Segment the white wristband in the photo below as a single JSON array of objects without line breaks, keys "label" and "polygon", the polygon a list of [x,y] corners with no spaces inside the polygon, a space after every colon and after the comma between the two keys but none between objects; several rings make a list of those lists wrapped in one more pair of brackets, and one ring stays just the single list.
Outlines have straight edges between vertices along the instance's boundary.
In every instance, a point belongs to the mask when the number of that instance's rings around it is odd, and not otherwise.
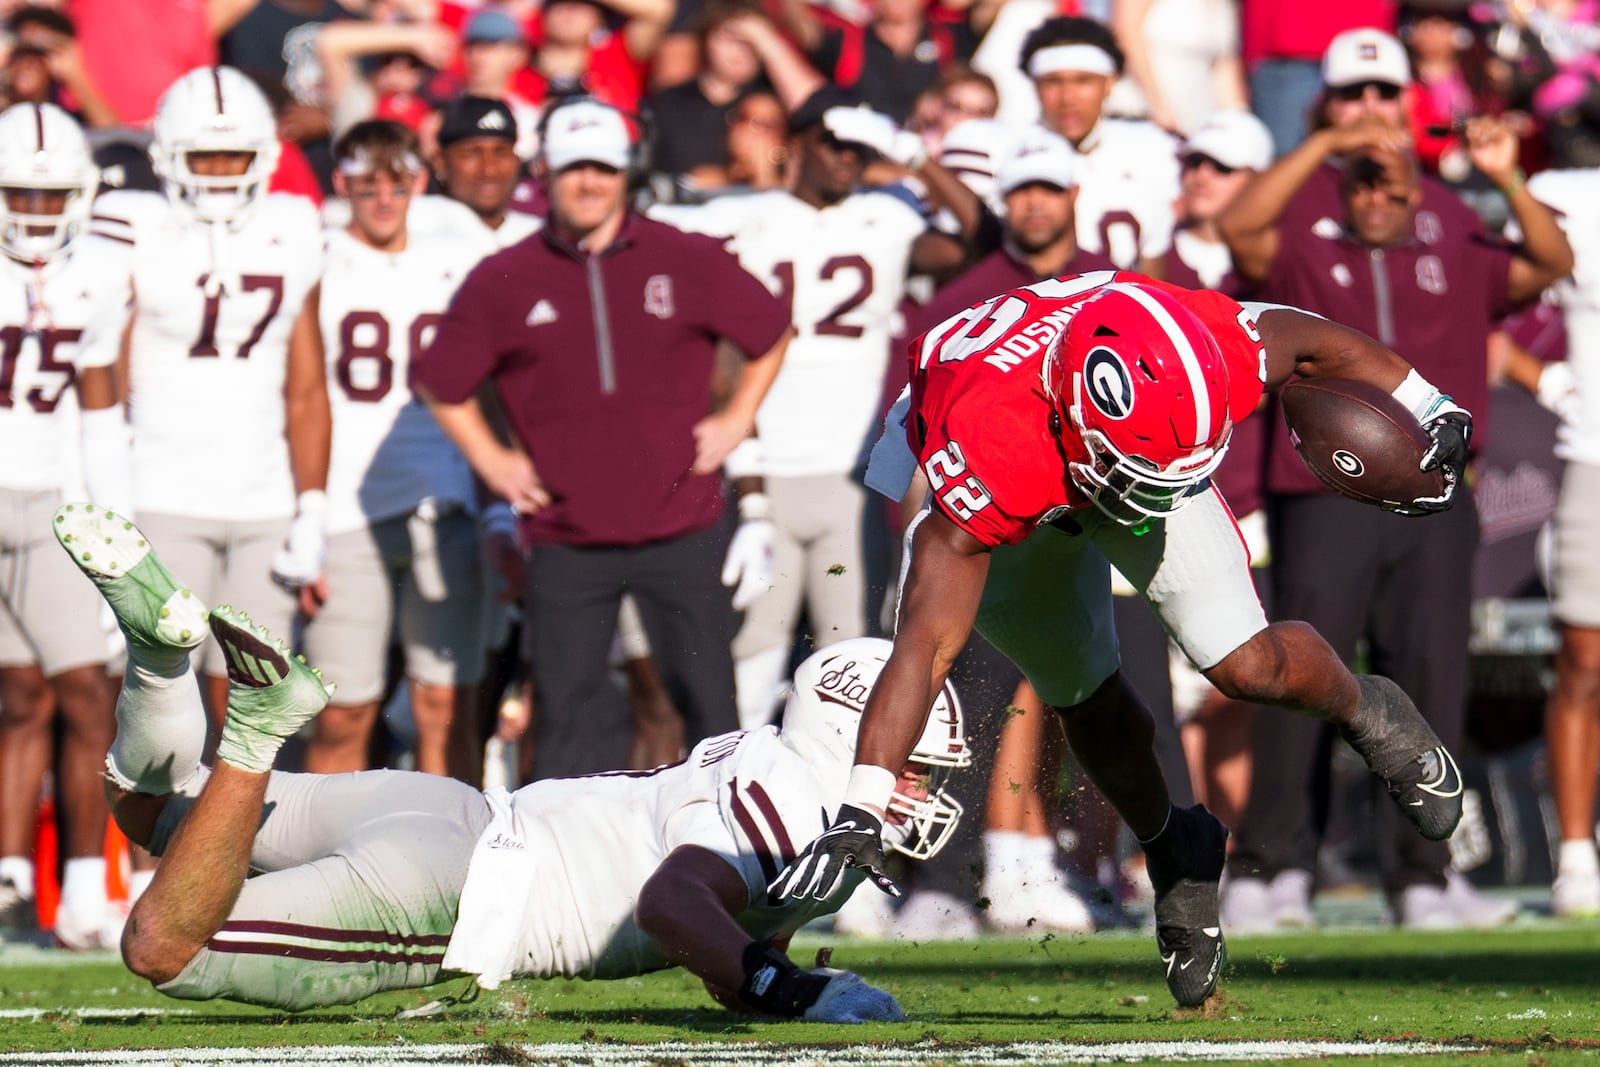
[{"label": "white wristband", "polygon": [[304,490],[297,495],[296,510],[297,515],[305,516],[320,517],[326,513],[326,499],[325,492],[320,489]]},{"label": "white wristband", "polygon": [[738,504],[738,514],[741,521],[748,521],[767,520],[771,518],[771,508],[769,499],[764,492],[750,492],[739,497]]},{"label": "white wristband", "polygon": [[852,768],[846,787],[843,802],[852,806],[870,809],[880,814],[887,812],[889,801],[894,792],[898,775],[890,770],[874,765],[855,764]]},{"label": "white wristband", "polygon": [[1413,368],[1398,387],[1391,394],[1416,417],[1419,422],[1424,422],[1436,407],[1443,394]]}]

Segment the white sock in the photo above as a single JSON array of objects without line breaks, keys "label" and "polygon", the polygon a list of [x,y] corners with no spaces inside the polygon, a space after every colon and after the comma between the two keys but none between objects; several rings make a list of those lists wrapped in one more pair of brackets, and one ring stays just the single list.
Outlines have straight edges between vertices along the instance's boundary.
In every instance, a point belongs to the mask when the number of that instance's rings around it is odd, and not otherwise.
[{"label": "white sock", "polygon": [[205,739],[206,721],[199,687],[186,650],[177,650],[177,662],[150,669],[142,661],[153,650],[131,646],[116,710],[117,733],[106,759],[107,776],[118,786],[131,791],[159,795],[177,792],[198,769]]},{"label": "white sock", "polygon": [[1593,876],[1600,873],[1600,858],[1597,854],[1595,841],[1582,837],[1581,839],[1565,839],[1560,842],[1557,865],[1557,875],[1578,876]]},{"label": "white sock", "polygon": [[64,867],[61,890],[62,905],[73,911],[86,912],[106,905],[106,863],[103,857],[82,857],[67,860]]},{"label": "white sock", "polygon": [[1055,862],[1056,852],[1055,840],[1048,836],[1037,837],[1027,836],[1023,842],[1023,858],[1025,877],[1030,884],[1037,885],[1051,884],[1057,881],[1059,872]]},{"label": "white sock", "polygon": [[983,835],[985,859],[985,880],[1006,878],[1012,881],[1025,876],[1025,857],[1027,837],[1024,833],[1013,831],[986,831]]},{"label": "white sock", "polygon": [[129,891],[129,904],[136,902],[148,888],[155,874],[155,870],[137,870],[130,872],[128,885]]},{"label": "white sock", "polygon": [[22,856],[0,857],[0,881],[9,881],[22,898],[30,901],[34,899],[35,893],[34,867],[30,858]]}]

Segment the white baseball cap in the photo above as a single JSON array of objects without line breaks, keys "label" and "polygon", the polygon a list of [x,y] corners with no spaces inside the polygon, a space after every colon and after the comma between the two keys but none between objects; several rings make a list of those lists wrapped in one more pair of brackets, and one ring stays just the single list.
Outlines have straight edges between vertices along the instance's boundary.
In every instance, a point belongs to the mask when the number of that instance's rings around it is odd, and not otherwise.
[{"label": "white baseball cap", "polygon": [[1369,27],[1344,31],[1332,40],[1324,54],[1322,66],[1324,86],[1335,88],[1372,81],[1404,86],[1411,83],[1410,61],[1404,46],[1396,37],[1383,31]]},{"label": "white baseball cap", "polygon": [[1047,183],[1066,190],[1076,186],[1076,155],[1070,144],[1057,134],[1041,129],[1027,131],[1002,159],[996,171],[995,180],[999,193],[1003,196],[1029,183]]},{"label": "white baseball cap", "polygon": [[939,162],[942,167],[954,174],[978,196],[988,199],[994,192],[997,169],[1017,135],[1014,128],[996,119],[972,118],[957,123],[946,132],[941,144]]},{"label": "white baseball cap", "polygon": [[1269,130],[1254,114],[1243,110],[1227,110],[1213,113],[1203,120],[1182,145],[1180,155],[1201,154],[1227,167],[1242,169],[1264,170],[1271,165],[1274,154],[1274,144]]},{"label": "white baseball cap", "polygon": [[628,169],[632,141],[622,112],[598,102],[580,101],[575,103],[557,106],[550,116],[544,131],[542,154],[550,171],[557,172],[580,162],[597,163],[620,170]]}]

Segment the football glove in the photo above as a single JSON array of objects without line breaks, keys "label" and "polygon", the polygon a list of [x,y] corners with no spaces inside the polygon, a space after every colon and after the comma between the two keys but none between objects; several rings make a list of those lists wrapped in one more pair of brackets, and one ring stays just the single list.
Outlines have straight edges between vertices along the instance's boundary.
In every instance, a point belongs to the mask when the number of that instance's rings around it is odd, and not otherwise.
[{"label": "football glove", "polygon": [[275,553],[272,566],[272,578],[281,586],[293,590],[316,581],[322,572],[326,553],[325,516],[326,502],[322,491],[310,490],[299,494],[297,513],[291,525],[284,546]]},{"label": "football glove", "polygon": [[901,896],[901,890],[885,871],[886,861],[881,835],[882,822],[870,812],[844,803],[830,827],[807,845],[796,858],[769,886],[768,901],[774,905],[805,899],[828,900],[839,893],[851,868],[861,869],[879,889],[895,897]]},{"label": "football glove", "polygon": [[769,507],[764,494],[749,494],[739,502],[741,520],[729,545],[720,578],[723,585],[734,588],[731,604],[735,611],[745,611],[772,586],[773,551],[776,529],[769,517]]},{"label": "football glove", "polygon": [[1408,515],[1423,515],[1448,509],[1452,505],[1454,493],[1463,480],[1469,453],[1472,418],[1468,412],[1412,370],[1393,395],[1412,412],[1432,442],[1419,463],[1422,471],[1440,468],[1444,485],[1443,491],[1439,496],[1418,498],[1405,505],[1394,506],[1391,510]]},{"label": "football glove", "polygon": [[864,105],[853,107],[831,107],[824,112],[822,121],[824,126],[836,140],[866,146],[886,159],[905,167],[915,170],[926,158],[926,150],[920,136],[901,129],[887,116]]},{"label": "football glove", "polygon": [[870,985],[853,972],[827,968],[817,968],[808,972],[813,975],[826,975],[830,978],[816,1001],[802,1013],[805,1021],[838,1023],[891,1022],[906,1022],[906,1017],[893,995]]}]

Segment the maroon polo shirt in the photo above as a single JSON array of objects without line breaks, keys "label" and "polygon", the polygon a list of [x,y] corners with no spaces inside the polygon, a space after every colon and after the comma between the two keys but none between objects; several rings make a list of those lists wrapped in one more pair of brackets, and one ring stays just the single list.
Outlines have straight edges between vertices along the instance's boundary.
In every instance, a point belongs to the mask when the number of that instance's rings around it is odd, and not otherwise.
[{"label": "maroon polo shirt", "polygon": [[[1345,231],[1343,205],[1337,194],[1337,172],[1325,167],[1294,199],[1278,225],[1280,247],[1259,299],[1303,308],[1362,331],[1391,347],[1429,380],[1475,416],[1474,446],[1480,445],[1488,403],[1486,345],[1491,328],[1511,310],[1507,287],[1512,251],[1485,235],[1475,215],[1450,193],[1450,204],[1438,200],[1427,187],[1409,238],[1379,250],[1370,248]],[[1275,416],[1267,469],[1267,487],[1276,493],[1326,492],[1295,454],[1280,416]],[[1327,200],[1328,181],[1334,182],[1334,201]]]},{"label": "maroon polo shirt", "polygon": [[[993,252],[938,289],[908,322],[907,336],[914,339],[958,312],[1019,287],[1033,284],[1042,280],[1027,263],[1017,259],[1004,247]],[[1061,272],[1062,277],[1100,270],[1117,270],[1116,266],[1106,256],[1077,249]]]},{"label": "maroon polo shirt", "polygon": [[532,543],[601,546],[639,545],[703,529],[717,521],[722,509],[721,476],[690,474],[695,448],[691,427],[708,413],[715,346],[723,338],[754,359],[768,352],[789,326],[786,308],[716,241],[629,214],[613,244],[593,256],[557,238],[550,228],[484,260],[459,287],[425,355],[414,366],[414,382],[444,403],[464,402],[485,380],[493,380],[512,429],[526,448],[554,502],[525,521],[523,531]]}]

